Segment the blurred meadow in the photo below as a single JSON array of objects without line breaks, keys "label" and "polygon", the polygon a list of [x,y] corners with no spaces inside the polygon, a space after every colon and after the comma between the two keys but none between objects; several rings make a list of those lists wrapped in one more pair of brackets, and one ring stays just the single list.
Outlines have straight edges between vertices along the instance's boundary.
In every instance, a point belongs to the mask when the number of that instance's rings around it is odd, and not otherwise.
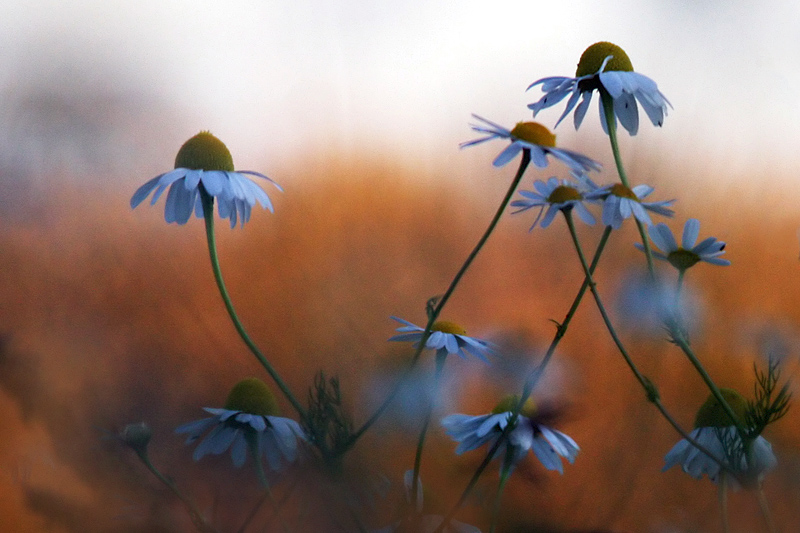
[{"label": "blurred meadow", "polygon": [[[189,494],[223,531],[235,531],[257,502],[257,480],[251,469],[233,470],[228,454],[195,462],[174,427],[203,416],[203,406],[221,406],[231,385],[249,375],[266,378],[233,329],[215,286],[200,219],[181,226],[163,223],[163,201],[130,210],[129,197],[142,182],[171,168],[179,145],[203,128],[225,140],[239,169],[263,171],[286,189],[271,195],[277,212],[256,211],[244,230],[217,225],[222,269],[240,318],[301,399],[319,370],[340,378],[345,401],[357,426],[371,413],[412,353],[404,345],[386,342],[396,327],[392,314],[423,324],[425,300],[443,292],[486,226],[514,173],[490,166],[501,142],[459,152],[458,142],[474,138],[467,125],[472,111],[509,126],[529,118],[527,84],[544,75],[571,74],[580,51],[599,39],[617,40],[676,106],[663,127],[620,139],[630,177],[655,186],[658,199],[677,198],[674,232],[690,217],[701,219],[701,233],[726,241],[731,267],[698,266],[686,279],[699,305],[693,345],[717,383],[751,394],[753,362],[763,365],[767,352],[784,355],[783,377],[797,383],[800,333],[800,281],[796,106],[781,114],[756,86],[729,83],[747,71],[733,35],[754,25],[741,39],[765,55],[749,65],[771,78],[777,101],[796,86],[798,65],[778,67],[780,39],[797,29],[797,8],[786,2],[768,17],[740,3],[626,2],[572,3],[542,14],[526,8],[524,25],[512,14],[519,4],[503,2],[490,12],[473,3],[443,4],[417,13],[411,5],[349,2],[321,6],[245,3],[143,3],[141,13],[91,2],[77,3],[69,16],[48,2],[8,3],[0,12],[18,25],[0,54],[5,66],[0,94],[0,470],[0,530],[19,532],[193,531],[184,508],[111,434],[138,420],[152,425],[151,458]],[[535,395],[561,412],[560,427],[582,446],[576,462],[560,477],[527,457],[505,491],[500,532],[719,532],[716,486],[673,469],[661,474],[664,455],[679,437],[647,402],[612,343],[590,299],[585,300]],[[504,348],[492,364],[448,358],[438,420],[447,413],[487,413],[503,395],[519,392],[524,374],[540,359],[583,278],[563,221],[528,232],[534,214],[506,215],[442,315]],[[418,395],[412,386],[348,457],[340,478],[321,481],[308,463],[276,491],[300,494],[310,516],[337,516],[346,498],[375,504],[367,515],[371,529],[401,500],[402,473],[411,466],[419,426]],[[639,366],[656,383],[666,404],[686,428],[707,395],[703,384],[661,329],[640,322],[623,295],[645,269],[633,224],[614,234],[595,277]],[[780,463],[764,484],[776,521],[785,532],[800,531],[800,412],[794,409],[766,432]],[[479,451],[455,456],[455,445],[435,423],[422,465],[427,502],[441,513],[449,508],[483,456]],[[610,153],[593,109],[577,134],[568,119],[556,130],[560,142],[604,162],[601,184],[616,178]],[[485,476],[458,519],[485,528],[497,477],[497,465]],[[763,521],[752,493],[731,493],[730,512],[735,531],[761,531]],[[529,171],[521,186],[567,172],[557,165]],[[664,24],[657,36],[617,19],[628,11],[635,21]],[[579,227],[588,248],[595,245],[600,228]],[[266,51],[272,29],[293,37]],[[692,31],[713,12],[709,38]],[[423,389],[433,367],[429,357],[418,374]],[[277,527],[265,509],[253,524]],[[695,60],[680,74],[674,69],[691,53]],[[193,42],[194,49],[177,46],[178,33]],[[551,127],[558,113],[537,117]],[[662,30],[689,27],[683,37]]]}]

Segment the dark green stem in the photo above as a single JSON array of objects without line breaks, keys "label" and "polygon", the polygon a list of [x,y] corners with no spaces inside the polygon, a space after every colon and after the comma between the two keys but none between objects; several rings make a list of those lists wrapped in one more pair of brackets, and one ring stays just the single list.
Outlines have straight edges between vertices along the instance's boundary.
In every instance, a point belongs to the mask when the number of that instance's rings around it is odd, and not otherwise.
[{"label": "dark green stem", "polygon": [[[616,120],[613,108],[613,99],[605,89],[601,87],[600,94],[607,126],[608,134],[616,166],[621,183],[627,188],[631,189],[630,185],[622,160],[617,137]],[[648,270],[652,278],[655,279],[655,272],[653,262],[652,252],[643,223],[634,217],[642,242],[644,248]]]},{"label": "dark green stem", "polygon": [[689,436],[677,423],[661,402],[658,391],[653,383],[639,371],[627,352],[610,320],[597,290],[590,268],[587,264],[575,229],[573,220],[570,212],[564,212],[573,242],[598,309],[606,327],[614,342],[630,369],[645,391],[648,401],[654,404],[662,415],[682,437],[724,468],[729,468],[721,460]]},{"label": "dark green stem", "polygon": [[347,444],[343,447],[343,451],[348,449],[376,422],[389,406],[400,390],[416,364],[431,332],[431,328],[463,276],[478,254],[494,230],[518,186],[530,161],[530,153],[529,149],[524,149],[518,170],[508,190],[488,227],[453,279],[445,292],[429,315],[428,319],[417,348],[410,363],[398,380],[384,401],[369,418],[351,437]]},{"label": "dark green stem", "polygon": [[[450,510],[434,533],[439,533],[446,527],[464,503],[495,454],[506,438],[507,434],[516,422],[523,405],[530,395],[552,357],[556,348],[566,333],[569,325],[581,302],[590,281],[585,278],[562,323],[558,324],[557,330],[543,359],[530,374],[526,381],[520,400],[512,413],[508,424],[491,447],[471,478],[456,504]],[[592,273],[597,266],[611,232],[613,228],[607,225],[597,248],[590,269]]]},{"label": "dark green stem", "polygon": [[203,207],[206,233],[211,263],[217,286],[222,297],[226,308],[236,330],[252,353],[269,374],[287,399],[293,406],[303,420],[306,416],[306,411],[274,368],[247,333],[236,312],[224,283],[219,263],[215,240],[214,221],[214,198],[206,192],[201,183],[200,192]]},{"label": "dark green stem", "polygon": [[499,482],[493,505],[492,514],[489,533],[494,533],[496,528],[500,507],[502,495],[506,484],[510,476],[513,466],[510,462],[510,458],[513,454],[512,447],[506,447],[506,455],[501,473]]},{"label": "dark green stem", "polygon": [[438,395],[445,361],[448,354],[443,348],[436,356],[435,367],[434,385],[432,391],[432,396],[424,419],[422,428],[419,437],[415,455],[411,492],[411,500],[412,506],[416,505],[418,494],[418,483],[421,464],[421,459],[427,432],[433,412],[438,404]]}]

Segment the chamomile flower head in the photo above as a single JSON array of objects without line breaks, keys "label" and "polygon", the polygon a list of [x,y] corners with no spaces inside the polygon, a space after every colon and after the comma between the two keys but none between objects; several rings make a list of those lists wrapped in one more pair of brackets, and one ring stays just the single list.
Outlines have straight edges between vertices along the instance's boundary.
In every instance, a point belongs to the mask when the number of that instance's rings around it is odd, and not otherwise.
[{"label": "chamomile flower head", "polygon": [[[698,411],[695,422],[695,429],[688,435],[717,459],[712,458],[685,439],[681,439],[666,455],[662,472],[680,463],[684,472],[699,480],[704,474],[715,483],[719,482],[721,473],[727,470],[733,475],[727,477],[735,487],[740,482],[750,485],[761,480],[766,473],[776,466],[777,462],[770,443],[760,435],[749,441],[750,451],[746,450],[738,430],[716,397],[712,393]],[[736,390],[722,388],[720,392],[739,420],[744,422],[747,418],[748,403]]]},{"label": "chamomile flower head", "polygon": [[532,230],[539,222],[543,229],[549,226],[559,211],[574,210],[582,221],[589,225],[593,225],[596,221],[594,217],[585,206],[583,202],[599,202],[595,199],[587,200],[584,195],[594,191],[598,188],[585,174],[572,172],[577,182],[564,179],[560,180],[555,177],[549,178],[546,182],[539,180],[534,182],[534,191],[520,190],[520,195],[525,199],[512,201],[511,206],[519,208],[514,214],[538,207],[539,211],[530,229]]},{"label": "chamomile flower head", "polygon": [[165,204],[165,219],[167,223],[186,224],[193,211],[198,218],[205,216],[201,195],[201,190],[217,201],[219,215],[230,220],[231,229],[239,221],[242,226],[249,221],[252,207],[258,202],[263,208],[273,211],[272,203],[266,192],[247,175],[266,180],[280,190],[280,186],[265,175],[252,171],[235,171],[231,154],[224,143],[207,131],[203,131],[186,141],[177,154],[174,169],[150,180],[140,187],[131,198],[130,205],[134,209],[152,193],[151,205],[155,204],[165,190],[169,188]]},{"label": "chamomile flower head", "polygon": [[618,229],[624,220],[632,215],[639,221],[648,226],[653,225],[647,210],[670,218],[675,212],[668,207],[676,201],[672,200],[653,202],[642,201],[653,192],[654,188],[643,184],[630,188],[620,183],[614,184],[605,186],[586,194],[586,199],[603,199],[602,221],[604,225]]},{"label": "chamomile flower head", "polygon": [[[505,451],[505,468],[513,468],[531,449],[545,468],[563,473],[562,457],[573,463],[579,451],[578,445],[571,437],[544,424],[546,417],[541,414],[533,401],[529,399],[524,405],[505,442],[498,448],[497,455]],[[514,409],[520,399],[515,396],[509,396],[501,401],[491,413],[477,416],[462,414],[455,414],[445,417],[441,422],[448,435],[460,444],[456,449],[457,454],[476,449],[486,444],[492,446],[509,423]]]},{"label": "chamomile flower head", "polygon": [[493,161],[494,166],[501,167],[507,164],[523,150],[529,150],[532,162],[538,167],[545,168],[549,164],[548,155],[558,159],[574,170],[582,172],[587,172],[591,170],[599,171],[602,167],[599,163],[579,153],[556,147],[556,136],[544,126],[536,122],[520,122],[511,130],[473,114],[473,117],[483,123],[470,125],[474,131],[484,134],[485,136],[460,144],[461,148],[471,146],[495,139],[506,139],[511,142]]},{"label": "chamomile flower head", "polygon": [[247,449],[251,452],[265,455],[271,470],[278,471],[286,464],[294,463],[298,455],[298,441],[307,440],[304,432],[298,423],[291,419],[278,416],[278,407],[273,395],[267,386],[257,378],[248,378],[238,383],[231,389],[224,408],[203,408],[213,416],[185,424],[177,428],[174,432],[188,434],[187,444],[195,443],[207,430],[211,430],[195,449],[193,456],[194,460],[198,460],[207,454],[221,454],[230,448],[233,462],[237,469],[245,463]]},{"label": "chamomile flower head", "polygon": [[[531,84],[528,89],[541,85],[541,89],[545,94],[536,102],[528,105],[533,111],[534,117],[543,109],[556,105],[569,95],[567,105],[556,126],[575,108],[574,127],[578,129],[590,105],[595,90],[607,92],[613,101],[614,121],[619,120],[624,128],[633,136],[638,132],[639,120],[637,100],[655,127],[661,126],[671,104],[659,90],[656,83],[649,78],[634,71],[631,61],[622,48],[609,42],[599,42],[592,45],[583,52],[578,64],[575,77],[545,77]],[[602,100],[599,106],[601,124],[607,134],[608,130]]]},{"label": "chamomile flower head", "polygon": [[[680,271],[684,271],[701,261],[720,266],[730,266],[730,260],[720,258],[724,253],[726,243],[718,240],[714,237],[709,237],[697,244],[700,222],[696,219],[688,219],[684,226],[681,245],[678,245],[672,232],[663,222],[649,228],[650,239],[662,252],[654,251],[653,255],[659,259],[666,261]],[[640,242],[634,245],[640,249],[644,249]]]},{"label": "chamomile flower head", "polygon": [[[433,323],[430,336],[426,339],[425,347],[436,351],[437,355],[456,354],[464,359],[467,354],[471,354],[488,363],[487,355],[492,351],[488,342],[467,336],[465,330],[457,324],[449,321],[438,321]],[[392,337],[388,341],[406,341],[415,342],[414,347],[417,348],[425,330],[417,325],[400,318],[392,316],[392,319],[404,325],[395,330],[401,333]]]}]

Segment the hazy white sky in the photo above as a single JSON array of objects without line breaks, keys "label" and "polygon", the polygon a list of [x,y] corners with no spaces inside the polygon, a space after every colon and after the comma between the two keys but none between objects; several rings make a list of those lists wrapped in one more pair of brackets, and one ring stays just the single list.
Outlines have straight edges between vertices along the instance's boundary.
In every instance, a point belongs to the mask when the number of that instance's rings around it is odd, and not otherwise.
[{"label": "hazy white sky", "polygon": [[[661,130],[644,126],[636,141],[667,150],[710,151],[710,160],[739,161],[782,160],[786,165],[799,163],[800,109],[795,95],[800,83],[800,2],[793,0],[758,1],[720,0],[588,0],[555,2],[470,0],[417,2],[366,0],[273,1],[147,0],[128,2],[103,0],[47,1],[5,1],[0,6],[0,84],[7,86],[42,72],[60,69],[104,83],[134,87],[184,111],[185,122],[170,131],[175,147],[201,129],[210,129],[232,147],[238,160],[253,161],[266,157],[292,158],[308,150],[347,153],[396,151],[427,162],[457,157],[458,143],[473,137],[467,125],[473,112],[509,125],[531,117],[525,105],[539,98],[539,92],[524,93],[528,83],[546,75],[574,75],[575,64],[585,47],[599,40],[613,41],[627,50],[636,70],[653,78],[675,107]],[[556,130],[569,147],[578,148],[582,137],[600,131],[594,110],[577,136],[568,120]],[[551,127],[560,113],[552,109],[538,118]],[[108,66],[117,73],[113,80],[103,80]]]}]

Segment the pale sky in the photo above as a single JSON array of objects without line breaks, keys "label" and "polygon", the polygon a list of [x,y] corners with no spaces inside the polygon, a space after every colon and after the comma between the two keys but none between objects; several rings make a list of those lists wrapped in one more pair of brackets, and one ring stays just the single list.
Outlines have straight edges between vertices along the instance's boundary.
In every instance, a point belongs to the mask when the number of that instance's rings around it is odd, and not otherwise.
[{"label": "pale sky", "polygon": [[[44,1],[7,1],[0,4],[0,89],[53,69],[151,95],[183,111],[183,124],[172,124],[164,141],[177,147],[197,131],[207,128],[224,140],[244,164],[267,158],[295,159],[309,152],[355,154],[396,151],[400,156],[425,163],[459,158],[458,143],[473,138],[468,126],[472,112],[510,126],[531,116],[525,105],[539,99],[539,91],[524,91],[538,77],[572,74],[582,50],[598,40],[609,40],[625,48],[636,70],[654,79],[675,107],[659,131],[644,122],[636,141],[658,150],[693,151],[692,156],[707,153],[710,163],[740,164],[773,160],[790,169],[799,164],[800,110],[795,93],[800,85],[800,2],[789,0],[743,2],[736,0],[588,0],[555,2],[517,1],[280,1],[142,0],[122,3],[108,0]],[[579,148],[582,137],[600,132],[596,109],[591,111],[577,136],[567,120],[556,131],[569,148]],[[540,114],[538,119],[552,128],[559,108]],[[103,80],[108,66],[116,73],[113,80]]]}]

